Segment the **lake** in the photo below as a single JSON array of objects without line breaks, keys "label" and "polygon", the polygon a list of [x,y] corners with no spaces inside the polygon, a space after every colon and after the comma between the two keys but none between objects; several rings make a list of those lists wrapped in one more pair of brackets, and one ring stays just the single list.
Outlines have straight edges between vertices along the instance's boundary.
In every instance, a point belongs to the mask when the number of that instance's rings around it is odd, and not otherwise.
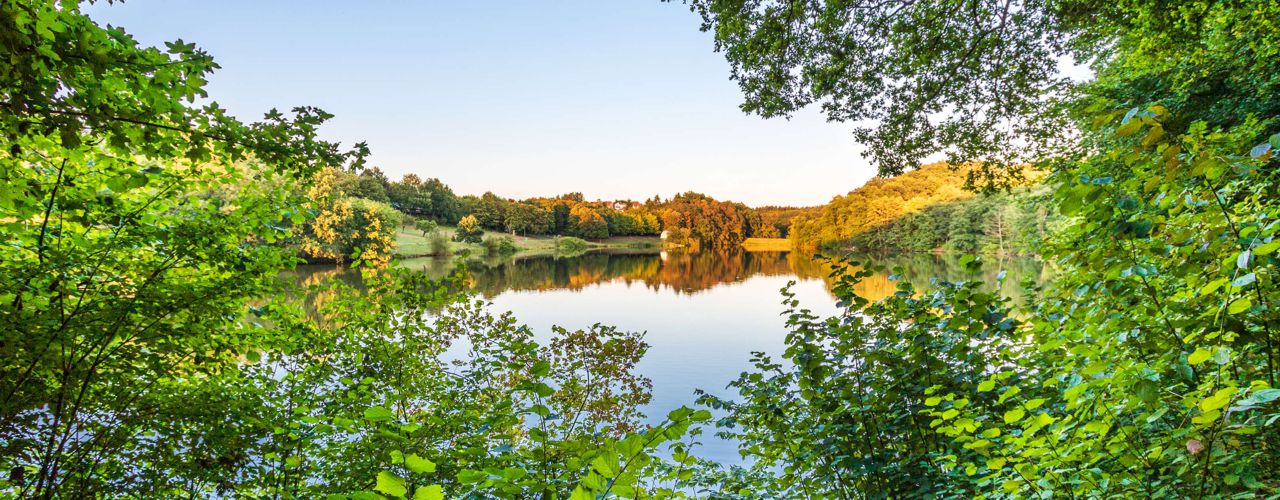
[{"label": "lake", "polygon": [[[468,261],[477,294],[492,303],[494,312],[511,312],[545,341],[553,324],[575,331],[601,322],[628,331],[644,332],[650,350],[636,368],[653,381],[652,400],[643,411],[655,422],[680,405],[693,405],[695,388],[728,397],[727,383],[749,367],[752,351],[781,354],[786,333],[781,289],[794,280],[792,291],[804,307],[823,317],[838,313],[827,279],[831,267],[807,255],[789,252],[736,252],[669,253],[599,252],[570,257],[548,257],[477,259]],[[925,254],[858,256],[889,268],[901,267],[901,278],[923,288],[935,277],[954,281],[967,278],[956,257]],[[1036,260],[1024,258],[987,259],[979,278],[994,284],[1001,269],[1009,273],[1003,291],[1019,300],[1017,279],[1040,276],[1042,269]],[[296,271],[301,281],[336,279],[359,280],[357,273],[336,266],[302,266]],[[863,296],[875,300],[895,292],[896,284],[886,270],[864,280],[856,289]],[[740,463],[734,445],[705,434],[700,456],[726,463]],[[402,264],[441,277],[454,267],[454,261],[447,259],[412,259]]]}]

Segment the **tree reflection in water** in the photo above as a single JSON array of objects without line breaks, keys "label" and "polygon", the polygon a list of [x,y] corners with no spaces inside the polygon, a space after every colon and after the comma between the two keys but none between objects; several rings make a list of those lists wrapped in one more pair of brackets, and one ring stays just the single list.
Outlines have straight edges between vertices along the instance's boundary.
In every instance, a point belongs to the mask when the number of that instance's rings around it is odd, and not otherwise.
[{"label": "tree reflection in water", "polygon": [[[546,256],[466,260],[473,288],[482,298],[491,299],[507,291],[580,290],[592,285],[610,282],[642,285],[653,290],[671,290],[681,294],[703,293],[718,286],[743,281],[753,276],[793,276],[798,280],[824,280],[830,288],[831,266],[822,257],[794,252],[711,251],[695,253],[646,253],[605,251],[568,257]],[[1023,300],[1022,280],[1042,283],[1048,271],[1038,260],[1022,257],[986,257],[980,275],[968,275],[958,261],[960,256],[911,253],[905,254],[852,255],[849,259],[884,267],[881,271],[863,280],[857,287],[858,293],[873,301],[896,292],[896,283],[891,277],[911,282],[919,290],[927,289],[931,279],[953,281],[978,278],[990,287],[997,286],[999,273],[1006,272],[1006,279],[998,286],[1019,305]],[[285,274],[304,286],[335,278],[357,283],[360,278],[357,271],[339,267],[310,265]],[[454,268],[455,262],[447,257],[406,260],[402,265],[427,272],[434,277],[444,277]],[[309,297],[308,301],[323,300],[323,297]],[[598,318],[607,323],[609,318]]]}]

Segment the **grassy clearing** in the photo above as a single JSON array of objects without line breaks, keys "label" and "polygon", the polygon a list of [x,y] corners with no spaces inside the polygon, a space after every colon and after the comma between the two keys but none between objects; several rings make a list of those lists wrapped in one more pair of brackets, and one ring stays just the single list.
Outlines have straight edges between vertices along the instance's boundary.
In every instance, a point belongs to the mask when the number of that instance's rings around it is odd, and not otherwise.
[{"label": "grassy clearing", "polygon": [[749,252],[772,251],[787,251],[791,250],[791,245],[789,240],[784,238],[747,238],[742,244],[743,248]]},{"label": "grassy clearing", "polygon": [[[410,227],[401,227],[396,231],[397,255],[402,258],[410,258],[430,255],[430,238]],[[655,237],[644,237],[628,236],[587,242],[587,250],[608,249],[652,249],[656,251],[660,246],[660,240]],[[557,255],[556,236],[513,236],[519,250],[514,256]],[[450,248],[455,255],[467,250],[471,255],[480,256],[486,254],[483,245],[451,241],[457,230],[452,226],[442,226],[437,230],[450,239]],[[484,238],[510,235],[506,233],[485,230]]]}]

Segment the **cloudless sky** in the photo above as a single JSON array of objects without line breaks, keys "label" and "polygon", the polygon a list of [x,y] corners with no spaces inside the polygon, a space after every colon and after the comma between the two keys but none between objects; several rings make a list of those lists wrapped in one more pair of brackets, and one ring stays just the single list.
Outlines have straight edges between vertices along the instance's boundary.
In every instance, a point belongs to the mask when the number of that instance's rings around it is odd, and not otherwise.
[{"label": "cloudless sky", "polygon": [[711,35],[699,31],[700,19],[684,5],[653,0],[440,1],[130,0],[123,4],[98,3],[84,8],[99,23],[119,25],[149,46],[180,38],[210,52],[222,67],[209,81],[210,96],[242,119],[255,120],[269,109],[311,104],[337,115],[324,129],[325,137],[349,144],[365,139],[373,150],[371,162],[396,180],[406,173],[439,178],[460,194],[491,192],[513,199],[580,191],[589,199],[641,199],[691,190],[750,204],[818,205],[857,186],[875,174],[844,124],[827,123],[816,110],[806,110],[788,121],[747,116],[738,107],[742,97],[721,54],[714,53]]}]

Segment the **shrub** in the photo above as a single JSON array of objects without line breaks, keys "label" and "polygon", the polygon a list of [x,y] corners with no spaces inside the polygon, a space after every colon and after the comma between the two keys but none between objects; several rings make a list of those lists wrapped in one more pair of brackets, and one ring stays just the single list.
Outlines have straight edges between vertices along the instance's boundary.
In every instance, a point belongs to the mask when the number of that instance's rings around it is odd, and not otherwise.
[{"label": "shrub", "polygon": [[481,243],[484,232],[477,218],[473,215],[468,215],[460,220],[453,240],[468,243]]},{"label": "shrub", "polygon": [[430,255],[440,256],[449,255],[451,252],[451,247],[449,239],[444,235],[437,232],[432,234],[429,241],[430,249]]},{"label": "shrub", "polygon": [[487,255],[493,256],[496,255],[509,255],[519,251],[512,236],[502,235],[500,236],[493,236],[485,238],[483,242]]},{"label": "shrub", "polygon": [[367,263],[381,266],[388,264],[395,249],[394,229],[400,225],[401,214],[385,203],[353,197],[324,198],[318,203],[319,213],[304,229],[301,247],[303,255],[314,260],[326,260],[340,262],[356,257]]},{"label": "shrub", "polygon": [[589,248],[589,243],[582,239],[570,236],[557,238],[555,247],[557,252],[571,254],[584,252]]}]

